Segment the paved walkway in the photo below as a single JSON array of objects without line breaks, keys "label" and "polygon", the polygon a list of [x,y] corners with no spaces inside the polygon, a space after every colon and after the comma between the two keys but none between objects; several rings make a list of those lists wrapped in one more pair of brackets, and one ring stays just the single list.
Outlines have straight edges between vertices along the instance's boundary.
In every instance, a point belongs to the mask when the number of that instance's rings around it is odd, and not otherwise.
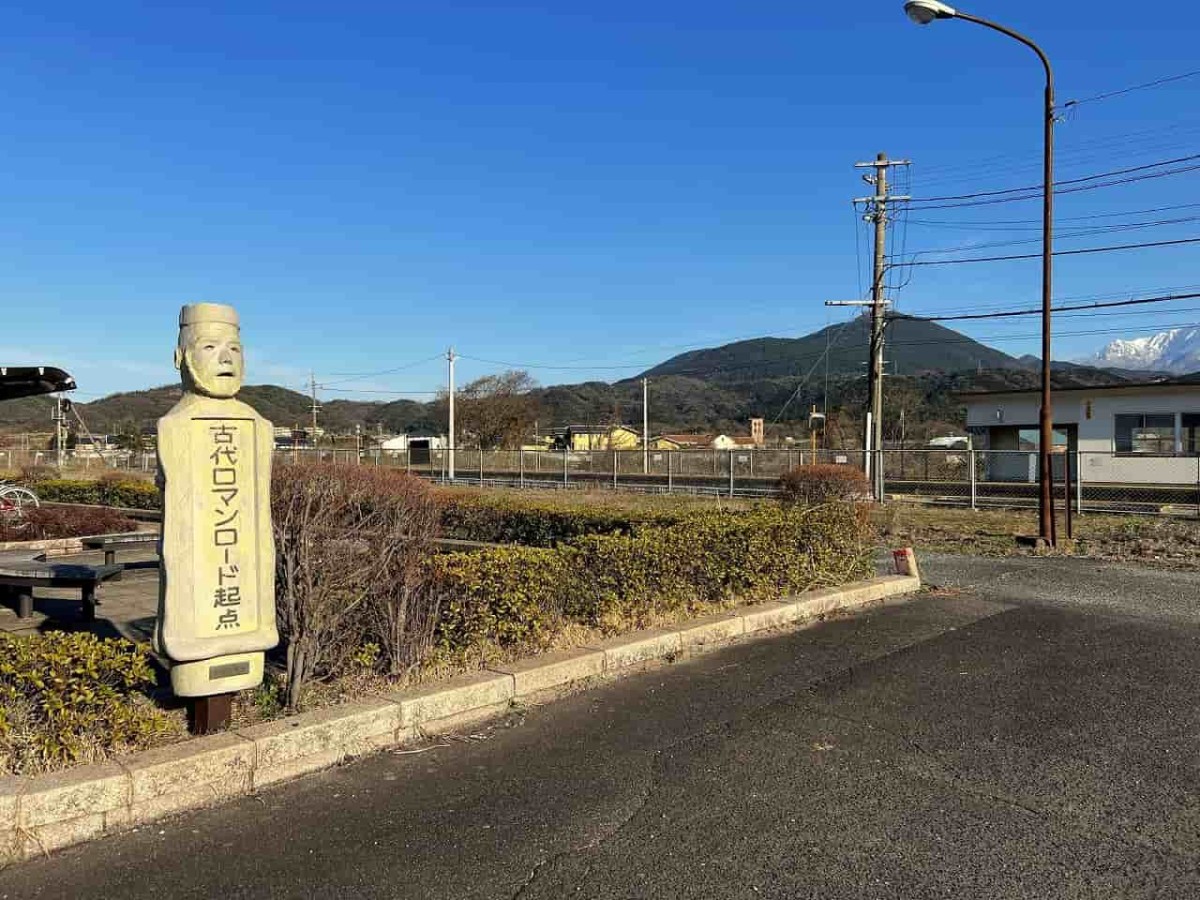
[{"label": "paved walkway", "polygon": [[[156,568],[123,572],[120,580],[104,582],[98,590],[97,620],[90,629],[103,636],[123,636],[136,641],[148,641],[152,633],[157,608],[158,574]],[[35,593],[34,616],[21,620],[12,606],[0,604],[0,630],[16,634],[25,634],[46,630],[75,630],[86,626],[80,620],[81,607],[79,589],[58,591],[38,589]],[[65,557],[55,557],[54,562],[99,564],[103,563],[103,553],[98,551]],[[118,554],[118,561],[124,562],[157,559],[154,550],[131,550]]]},{"label": "paved walkway", "polygon": [[900,606],[670,665],[544,706],[517,711],[503,723],[411,752],[386,753],[241,800],[0,871],[0,899],[100,898],[655,898],[1200,897],[1200,633],[1193,624],[1196,591],[1168,602],[1166,580],[1119,568],[1063,569],[1063,561],[926,559],[929,577],[958,585]]}]

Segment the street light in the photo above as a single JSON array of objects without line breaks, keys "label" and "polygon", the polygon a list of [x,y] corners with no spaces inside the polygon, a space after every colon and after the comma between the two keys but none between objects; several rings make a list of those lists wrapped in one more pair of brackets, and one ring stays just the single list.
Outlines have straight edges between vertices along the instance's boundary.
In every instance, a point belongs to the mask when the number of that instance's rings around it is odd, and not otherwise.
[{"label": "street light", "polygon": [[1053,438],[1053,420],[1050,382],[1051,370],[1051,325],[1053,218],[1053,154],[1054,88],[1052,68],[1046,54],[1030,39],[999,24],[962,12],[936,0],[910,0],[903,6],[909,18],[918,25],[927,25],[939,19],[960,19],[978,24],[1011,37],[1031,49],[1038,57],[1045,71],[1045,84],[1043,118],[1044,137],[1043,152],[1042,303],[1041,405],[1039,419],[1039,538],[1052,547],[1055,542],[1052,491],[1051,455]]},{"label": "street light", "polygon": [[950,18],[956,16],[956,11],[952,8],[935,0],[911,0],[905,4],[905,12],[913,22],[919,25],[926,25],[939,18]]}]

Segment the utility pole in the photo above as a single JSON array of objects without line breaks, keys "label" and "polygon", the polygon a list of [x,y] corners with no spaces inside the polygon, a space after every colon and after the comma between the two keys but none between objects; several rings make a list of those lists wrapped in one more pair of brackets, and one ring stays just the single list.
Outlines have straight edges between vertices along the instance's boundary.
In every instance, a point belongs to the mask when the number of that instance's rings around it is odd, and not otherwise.
[{"label": "utility pole", "polygon": [[[446,357],[448,362],[448,461],[447,472],[449,480],[453,481],[455,477],[455,449],[456,445],[455,428],[455,367],[456,355],[452,346],[447,351]],[[482,443],[480,449],[480,457],[482,461]]]},{"label": "utility pole", "polygon": [[648,420],[648,378],[642,378],[643,396],[643,475],[649,475],[649,446],[650,440]]},{"label": "utility pole", "polygon": [[312,442],[314,450],[318,447],[318,413],[321,408],[317,399],[317,384],[315,380],[315,373],[310,370],[311,419],[312,437]]},{"label": "utility pole", "polygon": [[64,408],[64,399],[60,394],[56,399],[56,406],[52,418],[55,425],[56,465],[59,470],[63,469],[66,440],[66,412]]},{"label": "utility pole", "polygon": [[[871,478],[876,499],[882,501],[882,398],[885,324],[886,320],[885,275],[887,270],[886,253],[886,238],[888,219],[888,202],[911,199],[906,196],[893,196],[888,194],[888,173],[891,166],[908,165],[908,160],[888,160],[886,153],[879,153],[874,161],[854,164],[856,168],[873,168],[876,173],[862,176],[866,182],[875,185],[874,196],[855,199],[855,203],[867,203],[867,211],[864,218],[874,224],[874,257],[870,307],[871,317],[869,360],[870,427],[864,426],[865,468]],[[878,463],[872,468],[870,460],[873,454]]]}]

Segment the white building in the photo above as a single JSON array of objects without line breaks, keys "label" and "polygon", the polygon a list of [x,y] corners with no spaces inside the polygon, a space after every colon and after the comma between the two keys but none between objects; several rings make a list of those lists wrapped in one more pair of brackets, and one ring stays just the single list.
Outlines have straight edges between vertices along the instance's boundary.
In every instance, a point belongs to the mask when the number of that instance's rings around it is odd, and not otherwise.
[{"label": "white building", "polygon": [[447,439],[443,436],[414,435],[402,434],[383,441],[379,446],[384,453],[390,455],[399,455],[411,450],[415,453],[442,450],[446,449],[448,445]]},{"label": "white building", "polygon": [[[1079,477],[1086,482],[1153,484],[1195,483],[1200,475],[1200,380],[1179,379],[1175,381],[1054,390],[1053,395],[1054,445],[1079,454]],[[959,399],[967,406],[967,425],[977,451],[1026,451],[1022,453],[988,453],[985,459],[985,479],[1000,481],[1036,481],[1036,453],[1039,443],[1040,390],[960,394]]]}]

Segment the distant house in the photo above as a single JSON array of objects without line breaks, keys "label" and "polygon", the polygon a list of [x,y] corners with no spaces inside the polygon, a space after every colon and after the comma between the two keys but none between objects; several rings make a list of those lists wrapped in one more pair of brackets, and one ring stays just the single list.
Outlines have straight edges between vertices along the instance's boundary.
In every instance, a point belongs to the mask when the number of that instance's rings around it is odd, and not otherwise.
[{"label": "distant house", "polygon": [[[1053,391],[1054,447],[1079,452],[1079,478],[1091,482],[1146,483],[1196,483],[1200,460],[1200,381],[1182,379],[1141,384],[1126,384],[1057,390]],[[1036,481],[1036,452],[1039,446],[1039,390],[958,394],[967,409],[967,429],[973,436],[976,451],[1025,451],[985,453],[986,478],[1005,481]]]},{"label": "distant house", "polygon": [[635,449],[641,446],[639,433],[632,428],[621,425],[592,426],[588,425],[570,425],[551,430],[552,439],[551,448],[557,450],[587,451],[592,450],[616,450]]},{"label": "distant house", "polygon": [[428,436],[403,434],[384,440],[380,445],[380,449],[383,454],[393,457],[408,454],[413,464],[425,465],[431,462],[431,452],[447,449],[447,439],[443,436]]},{"label": "distant house", "polygon": [[650,440],[652,449],[669,450],[706,449],[711,448],[714,435],[708,434],[675,433],[677,434],[662,434]]},{"label": "distant house", "polygon": [[945,435],[947,436],[936,437],[929,440],[927,447],[931,449],[954,450],[964,450],[969,448],[971,441],[969,436]]},{"label": "distant house", "polygon": [[527,451],[548,451],[552,449],[554,442],[552,436],[546,435],[540,435],[531,442],[522,445],[520,449]]},{"label": "distant house", "polygon": [[759,446],[758,442],[751,436],[731,436],[720,434],[713,438],[709,445],[711,449],[720,450],[752,450]]}]

